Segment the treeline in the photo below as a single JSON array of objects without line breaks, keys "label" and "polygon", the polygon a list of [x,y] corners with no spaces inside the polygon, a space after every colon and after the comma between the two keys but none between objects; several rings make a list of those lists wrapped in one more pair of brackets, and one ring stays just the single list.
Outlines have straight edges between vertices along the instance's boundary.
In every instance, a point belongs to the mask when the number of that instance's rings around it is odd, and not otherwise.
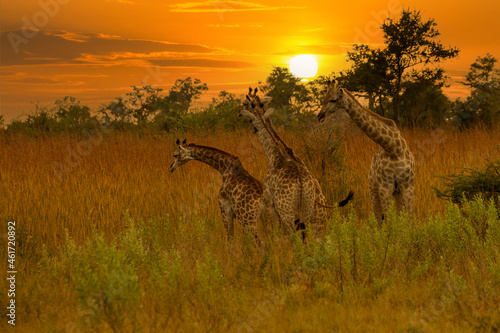
[{"label": "treeline", "polygon": [[[381,26],[384,36],[385,48],[371,48],[366,45],[356,45],[346,54],[350,66],[347,70],[320,77],[313,81],[305,83],[296,78],[285,67],[275,67],[259,87],[262,92],[272,97],[271,106],[275,108],[274,122],[279,125],[293,126],[315,120],[314,113],[321,107],[322,97],[328,80],[335,79],[339,85],[350,90],[373,111],[394,120],[402,127],[435,127],[446,123],[462,129],[478,123],[491,127],[500,121],[500,70],[495,67],[498,60],[490,54],[476,58],[462,84],[470,87],[471,95],[465,99],[450,100],[442,91],[448,85],[445,71],[438,65],[443,61],[457,57],[460,49],[453,47],[445,47],[436,39],[440,34],[433,19],[424,20],[419,11],[404,9],[399,20],[389,18]],[[234,130],[251,126],[238,116],[245,90],[238,96],[223,90],[205,107],[193,109],[194,104],[209,87],[197,78],[188,78],[178,79],[169,91],[149,85],[133,86],[131,91],[93,110],[72,97],[65,97],[48,106],[36,105],[33,112],[5,126],[0,115],[0,127],[8,131],[31,133],[84,130],[93,128],[98,124],[105,124],[121,130],[147,129],[152,131],[217,130]]]}]

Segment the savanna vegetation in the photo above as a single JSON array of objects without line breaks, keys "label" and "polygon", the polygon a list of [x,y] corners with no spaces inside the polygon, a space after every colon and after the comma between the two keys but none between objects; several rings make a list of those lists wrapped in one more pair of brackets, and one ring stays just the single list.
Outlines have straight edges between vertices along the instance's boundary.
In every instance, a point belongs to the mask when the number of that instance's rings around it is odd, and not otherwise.
[{"label": "savanna vegetation", "polygon": [[[178,80],[167,93],[153,86],[132,87],[132,91],[94,110],[69,96],[47,106],[36,105],[35,111],[6,125],[0,117],[0,156],[2,241],[7,239],[7,221],[16,221],[16,330],[27,332],[67,332],[234,331],[239,332],[286,331],[497,332],[500,328],[500,216],[498,197],[500,146],[499,115],[500,77],[492,55],[477,58],[464,82],[472,88],[468,99],[451,101],[442,93],[446,73],[429,65],[457,55],[457,48],[445,48],[434,40],[439,34],[433,20],[423,20],[419,12],[405,10],[399,20],[384,23],[387,48],[374,50],[357,45],[348,56],[353,68],[303,85],[284,68],[275,67],[260,88],[273,98],[276,116],[273,120],[280,135],[302,158],[319,181],[330,205],[354,190],[355,199],[344,208],[330,210],[326,235],[304,244],[298,235],[284,236],[277,225],[261,234],[266,238],[262,248],[255,248],[237,226],[235,246],[230,246],[219,213],[217,195],[221,182],[219,173],[202,163],[192,162],[172,173],[168,172],[177,136],[192,142],[215,147],[239,156],[247,170],[258,179],[264,179],[267,161],[258,138],[238,115],[242,98],[224,91],[207,106],[193,111],[193,104],[207,88],[206,84],[190,77]],[[413,226],[406,215],[396,216],[393,209],[380,229],[369,209],[367,175],[371,159],[378,146],[353,125],[337,126],[332,119],[320,125],[315,118],[325,81],[331,76],[366,100],[372,109],[397,121],[416,159],[416,220]],[[0,247],[0,258],[7,258],[7,247]],[[7,279],[1,278],[0,289],[8,290]],[[416,43],[405,43],[395,37],[404,36]],[[0,302],[7,305],[7,293],[1,293]],[[6,320],[0,322],[2,332],[8,327]],[[411,51],[419,57],[404,58]],[[375,78],[386,73],[384,82]]]},{"label": "savanna vegetation", "polygon": [[[337,202],[351,188],[355,193],[355,200],[346,207],[331,211],[324,239],[303,244],[299,237],[282,237],[278,228],[266,234],[266,246],[256,250],[237,227],[235,250],[230,250],[218,208],[217,195],[221,180],[218,172],[203,164],[192,161],[172,174],[168,170],[175,147],[173,136],[113,132],[96,134],[89,138],[62,134],[41,139],[20,135],[1,137],[2,191],[2,221],[16,220],[17,258],[17,329],[21,331],[306,331],[496,331],[500,322],[500,222],[498,204],[478,196],[459,205],[439,199],[431,186],[444,187],[437,175],[457,173],[463,167],[474,167],[499,158],[500,133],[479,127],[462,131],[444,130],[432,133],[410,128],[404,132],[417,158],[416,209],[418,223],[412,228],[406,216],[396,217],[392,212],[381,230],[370,213],[367,189],[367,171],[376,145],[359,131],[350,131],[328,158],[317,158],[328,142],[310,139],[320,134],[318,129],[302,133],[279,130],[286,141],[291,143],[320,181],[329,203]],[[266,158],[257,137],[249,131],[212,135],[189,135],[189,141],[214,146],[241,156],[247,169],[262,180],[266,169]],[[6,248],[2,247],[1,257],[6,258]],[[2,292],[3,305],[7,296]]]}]

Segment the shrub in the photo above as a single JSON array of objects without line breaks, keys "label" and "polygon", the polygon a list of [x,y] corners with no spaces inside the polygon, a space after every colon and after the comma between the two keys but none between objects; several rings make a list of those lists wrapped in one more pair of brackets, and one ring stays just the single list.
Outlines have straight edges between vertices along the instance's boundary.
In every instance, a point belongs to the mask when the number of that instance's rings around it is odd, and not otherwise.
[{"label": "shrub", "polygon": [[474,199],[478,195],[483,196],[485,200],[494,199],[498,205],[498,197],[500,194],[500,160],[488,163],[482,169],[478,170],[464,168],[460,174],[439,177],[443,180],[444,186],[443,190],[433,187],[439,198],[444,198],[451,199],[452,202],[460,204],[466,201]]},{"label": "shrub", "polygon": [[67,245],[65,255],[66,265],[73,268],[73,276],[72,281],[78,296],[83,313],[87,315],[90,323],[96,325],[102,320],[106,322],[114,332],[119,332],[124,325],[125,317],[133,321],[134,309],[138,304],[139,296],[138,279],[132,266],[128,264],[126,255],[115,246],[107,243],[102,234],[98,234],[88,241],[85,248],[75,246],[70,240]]}]

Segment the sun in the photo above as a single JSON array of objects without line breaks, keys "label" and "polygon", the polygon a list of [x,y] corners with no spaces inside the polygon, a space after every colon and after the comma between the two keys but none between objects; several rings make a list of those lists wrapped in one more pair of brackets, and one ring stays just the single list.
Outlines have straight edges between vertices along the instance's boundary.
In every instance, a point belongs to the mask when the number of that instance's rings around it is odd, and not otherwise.
[{"label": "sun", "polygon": [[307,81],[307,78],[311,78],[315,76],[317,72],[318,68],[318,64],[314,55],[306,54],[302,54],[296,56],[291,59],[289,65],[291,74],[295,77],[302,79],[303,81]]}]

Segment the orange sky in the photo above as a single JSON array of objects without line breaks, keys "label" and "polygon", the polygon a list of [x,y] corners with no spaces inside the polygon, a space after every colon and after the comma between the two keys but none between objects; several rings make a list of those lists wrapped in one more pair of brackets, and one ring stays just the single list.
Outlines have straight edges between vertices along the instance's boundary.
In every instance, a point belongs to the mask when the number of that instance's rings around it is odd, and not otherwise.
[{"label": "orange sky", "polygon": [[[453,1],[419,0],[356,0],[336,2],[330,0],[288,1],[262,0],[234,1],[92,0],[26,0],[20,1],[0,0],[1,41],[0,92],[1,112],[7,120],[34,109],[32,103],[48,104],[69,94],[93,107],[122,95],[131,90],[130,86],[145,82],[168,90],[176,79],[189,76],[199,78],[208,84],[210,90],[202,96],[206,101],[223,89],[239,95],[245,92],[247,87],[265,79],[274,66],[286,66],[290,58],[298,54],[315,54],[319,64],[318,76],[347,68],[345,53],[353,43],[366,43],[380,46],[383,34],[378,28],[383,20],[389,15],[396,17],[403,6],[421,10],[424,18],[434,18],[441,33],[440,40],[445,46],[456,46],[461,49],[460,58],[443,63],[452,84],[445,92],[451,97],[463,96],[468,90],[456,83],[478,56],[483,56],[488,52],[500,59],[500,0]],[[25,30],[26,26],[38,29],[38,31]]]}]

